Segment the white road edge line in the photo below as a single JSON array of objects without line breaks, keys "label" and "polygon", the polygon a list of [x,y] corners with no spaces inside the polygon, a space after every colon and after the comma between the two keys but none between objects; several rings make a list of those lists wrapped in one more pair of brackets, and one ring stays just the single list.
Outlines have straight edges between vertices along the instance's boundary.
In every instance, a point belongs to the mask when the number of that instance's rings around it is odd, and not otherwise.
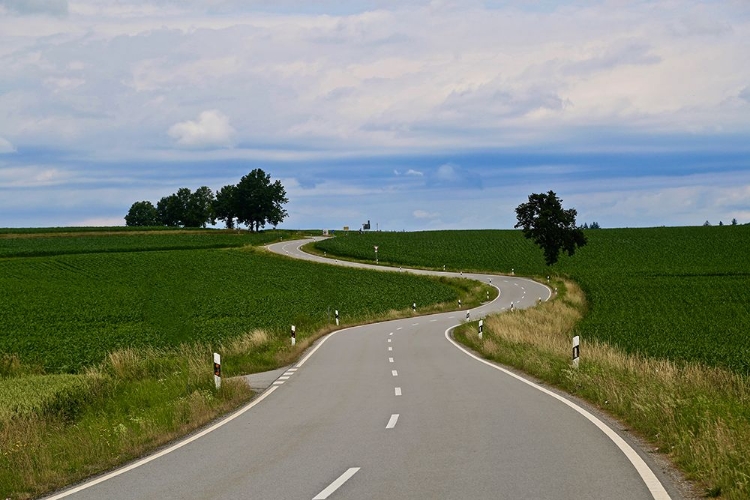
[{"label": "white road edge line", "polygon": [[170,453],[190,443],[219,428],[240,416],[258,404],[274,392],[279,386],[272,386],[265,392],[246,406],[223,420],[207,428],[191,437],[152,455],[91,481],[48,498],[45,500],[57,500],[79,492],[139,467]]},{"label": "white road edge line", "polygon": [[445,338],[461,351],[478,361],[518,380],[558,400],[583,416],[601,430],[606,436],[610,438],[629,460],[639,474],[655,500],[672,500],[669,495],[654,473],[645,462],[625,440],[598,418],[583,408],[563,397],[545,388],[514,373],[477,356],[466,349],[449,336],[449,332],[460,325],[456,325],[445,330]]},{"label": "white road edge line", "polygon": [[386,429],[393,429],[395,426],[398,420],[399,416],[399,414],[392,414],[386,427]]},{"label": "white road edge line", "polygon": [[360,470],[359,466],[350,468],[326,488],[313,498],[313,500],[325,500],[339,488],[355,474]]}]

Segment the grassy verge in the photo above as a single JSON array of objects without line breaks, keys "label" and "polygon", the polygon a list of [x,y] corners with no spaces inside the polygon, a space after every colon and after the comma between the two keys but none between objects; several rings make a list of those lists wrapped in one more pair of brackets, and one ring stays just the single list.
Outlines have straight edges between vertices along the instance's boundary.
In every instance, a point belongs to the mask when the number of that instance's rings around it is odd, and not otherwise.
[{"label": "grassy verge", "polygon": [[[263,329],[258,329],[212,345],[197,343],[164,348],[143,347],[118,350],[107,355],[104,361],[77,374],[44,374],[39,366],[24,366],[17,356],[7,355],[0,358],[0,498],[25,499],[35,497],[122,464],[190,432],[249,401],[253,394],[244,382],[229,376],[265,371],[292,363],[317,339],[333,330],[334,326],[326,326],[314,332],[298,331],[296,347],[291,347],[288,336]],[[444,279],[467,304],[477,304],[485,298],[489,287],[466,280]],[[357,317],[356,324],[414,315],[410,308]],[[222,354],[222,370],[225,378],[219,391],[214,388],[211,353],[215,351]],[[456,304],[450,302],[420,308],[419,314],[454,309]]]},{"label": "grassy verge", "polygon": [[455,330],[456,339],[490,359],[519,369],[568,392],[587,399],[619,418],[651,442],[703,488],[706,495],[738,500],[750,498],[750,378],[725,369],[711,367],[695,362],[674,362],[629,354],[606,343],[585,337],[581,338],[580,369],[573,369],[570,364],[571,340],[587,307],[584,295],[573,282],[559,281],[559,298],[532,309],[491,316],[484,321],[484,339],[478,339],[476,324],[467,324]]}]

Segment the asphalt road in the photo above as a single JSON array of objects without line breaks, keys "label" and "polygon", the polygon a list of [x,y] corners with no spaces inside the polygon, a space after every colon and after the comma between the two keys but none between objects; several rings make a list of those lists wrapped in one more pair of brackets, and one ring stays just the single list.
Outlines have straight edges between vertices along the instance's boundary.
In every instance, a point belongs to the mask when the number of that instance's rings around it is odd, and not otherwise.
[{"label": "asphalt road", "polygon": [[[579,404],[470,355],[450,340],[448,330],[465,319],[465,310],[399,320],[341,330],[321,339],[303,359],[282,373],[267,390],[246,407],[213,426],[154,455],[51,497],[82,499],[156,498],[161,499],[513,499],[618,499],[679,498],[675,489],[647,455],[629,443],[630,437],[610,428]],[[496,301],[471,311],[472,320],[496,310],[529,306],[550,296],[546,286],[520,278],[480,275],[474,278],[489,281],[502,292]],[[300,243],[272,245],[272,250],[294,256]]]}]

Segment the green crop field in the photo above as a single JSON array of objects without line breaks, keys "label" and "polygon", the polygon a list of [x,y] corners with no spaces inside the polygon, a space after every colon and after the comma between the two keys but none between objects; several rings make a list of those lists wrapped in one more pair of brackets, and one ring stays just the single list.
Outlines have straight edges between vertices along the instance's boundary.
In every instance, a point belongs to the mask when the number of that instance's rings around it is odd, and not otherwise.
[{"label": "green crop field", "polygon": [[89,253],[124,252],[160,250],[240,247],[246,245],[257,245],[275,241],[287,233],[279,231],[270,231],[259,233],[205,230],[174,231],[176,230],[138,232],[132,231],[85,231],[73,234],[59,230],[49,233],[20,232],[16,233],[0,233],[0,257],[23,257]]},{"label": "green crop field", "polygon": [[629,351],[674,360],[697,361],[746,374],[750,374],[750,226],[698,227],[590,230],[585,233],[590,242],[571,258],[564,256],[552,269],[545,266],[541,250],[525,239],[519,231],[445,231],[402,233],[382,232],[344,235],[318,243],[317,248],[330,254],[367,261],[374,260],[374,245],[378,245],[378,258],[381,263],[455,270],[478,270],[541,276],[554,272],[569,275],[581,285],[586,293],[590,309],[576,331],[581,335],[608,341]]},{"label": "green crop field", "polygon": [[405,310],[415,301],[420,305],[456,300],[457,290],[443,282],[396,273],[369,272],[297,261],[256,250],[228,248],[204,248],[279,240],[276,232],[239,236],[231,233],[209,232],[204,233],[100,236],[0,239],[0,251],[8,255],[38,255],[0,258],[0,354],[17,354],[23,363],[41,366],[47,372],[72,373],[102,360],[107,353],[122,347],[172,347],[182,343],[202,342],[210,345],[262,327],[277,335],[286,335],[292,323],[302,335],[330,322],[334,309],[340,310],[343,321],[356,321],[393,310]]}]

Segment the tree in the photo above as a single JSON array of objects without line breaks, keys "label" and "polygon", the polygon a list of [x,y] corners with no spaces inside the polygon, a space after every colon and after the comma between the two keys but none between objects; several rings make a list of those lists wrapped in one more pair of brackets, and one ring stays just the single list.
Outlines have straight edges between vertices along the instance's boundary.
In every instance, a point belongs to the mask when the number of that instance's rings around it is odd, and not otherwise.
[{"label": "tree", "polygon": [[731,225],[734,226],[738,225],[737,219],[735,218],[733,218],[731,222]]},{"label": "tree", "polygon": [[212,190],[206,186],[202,186],[190,195],[187,200],[186,215],[183,221],[185,227],[205,227],[210,221],[213,225],[215,218],[213,207],[214,197]]},{"label": "tree", "polygon": [[226,185],[219,190],[216,194],[213,206],[214,215],[216,219],[224,221],[227,229],[232,229],[234,226],[234,220],[237,216],[236,207],[236,185]]},{"label": "tree", "polygon": [[281,205],[288,202],[284,188],[278,180],[271,184],[270,176],[261,169],[255,169],[240,180],[236,187],[234,195],[235,209],[235,214],[239,222],[246,224],[251,231],[259,231],[268,221],[277,226],[288,215]]},{"label": "tree", "polygon": [[514,227],[521,228],[525,237],[532,240],[543,250],[547,266],[557,263],[560,250],[566,251],[570,257],[574,254],[576,248],[584,246],[587,242],[586,238],[582,230],[576,227],[575,218],[578,212],[574,209],[563,210],[562,202],[552,190],[545,194],[530,194],[527,203],[520,204],[516,209],[518,223]]},{"label": "tree", "polygon": [[125,218],[126,224],[128,226],[156,226],[160,225],[159,217],[156,209],[150,201],[139,201],[132,204]]},{"label": "tree", "polygon": [[172,227],[179,226],[184,218],[184,209],[176,193],[162,198],[161,198],[156,207],[159,219],[162,225]]}]

